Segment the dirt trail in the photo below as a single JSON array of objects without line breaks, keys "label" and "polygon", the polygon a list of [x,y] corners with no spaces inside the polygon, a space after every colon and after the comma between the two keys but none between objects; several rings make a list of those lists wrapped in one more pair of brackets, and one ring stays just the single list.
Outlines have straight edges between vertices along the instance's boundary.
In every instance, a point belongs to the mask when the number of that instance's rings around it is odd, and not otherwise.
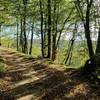
[{"label": "dirt trail", "polygon": [[26,56],[13,51],[8,50],[3,48],[0,48],[0,56],[4,58],[5,60],[5,61],[7,72],[1,79],[0,77],[0,100],[100,100],[99,90],[93,93],[94,89],[99,88],[97,87],[93,87],[78,75],[78,71],[73,69],[67,69],[65,70],[61,65],[47,64],[45,59],[38,59]]}]

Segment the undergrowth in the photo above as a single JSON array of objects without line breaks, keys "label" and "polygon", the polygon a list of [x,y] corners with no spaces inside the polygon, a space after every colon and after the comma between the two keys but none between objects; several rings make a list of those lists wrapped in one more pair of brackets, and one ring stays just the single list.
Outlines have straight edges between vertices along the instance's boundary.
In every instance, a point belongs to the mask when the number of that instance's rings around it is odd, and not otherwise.
[{"label": "undergrowth", "polygon": [[0,77],[2,77],[6,71],[5,66],[4,60],[1,56],[0,59]]}]

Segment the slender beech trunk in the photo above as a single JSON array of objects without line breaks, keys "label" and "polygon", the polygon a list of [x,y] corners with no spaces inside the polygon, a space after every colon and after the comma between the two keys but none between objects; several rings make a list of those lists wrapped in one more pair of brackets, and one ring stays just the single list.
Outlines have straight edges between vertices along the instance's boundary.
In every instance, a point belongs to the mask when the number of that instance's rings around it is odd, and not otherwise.
[{"label": "slender beech trunk", "polygon": [[19,24],[17,19],[17,52],[19,49]]},{"label": "slender beech trunk", "polygon": [[85,31],[85,36],[87,40],[87,44],[89,52],[89,54],[90,58],[94,56],[93,46],[92,41],[90,35],[90,10],[91,6],[89,4],[87,7],[86,18]]},{"label": "slender beech trunk", "polygon": [[0,26],[0,47],[1,45],[1,24]]},{"label": "slender beech trunk", "polygon": [[100,56],[99,58],[100,54],[100,28],[99,26],[98,38],[96,48],[95,55],[96,53],[96,62],[97,66],[100,66]]},{"label": "slender beech trunk", "polygon": [[20,40],[21,52],[23,52],[23,22],[21,21],[23,21],[21,17],[20,24]]},{"label": "slender beech trunk", "polygon": [[44,19],[44,38],[43,36],[44,40],[44,57],[47,57],[47,47],[48,49],[47,44],[47,24],[48,26],[47,20],[47,16],[48,18],[47,14],[45,14]]},{"label": "slender beech trunk", "polygon": [[32,49],[33,41],[33,37],[34,31],[33,33],[34,28],[34,24],[33,22],[31,29],[31,35],[30,48],[29,53],[31,56],[32,53]]},{"label": "slender beech trunk", "polygon": [[52,41],[52,60],[54,61],[56,59],[56,55],[57,51],[56,53],[57,48],[56,43],[57,33],[57,29],[58,19],[57,12],[56,14],[57,10],[56,1],[54,1],[54,5],[53,14],[54,14],[53,19],[53,28]]},{"label": "slender beech trunk", "polygon": [[72,55],[74,43],[75,41],[75,35],[77,32],[77,22],[76,20],[75,24],[72,37],[70,41],[69,40],[68,49],[64,60],[65,62],[65,64],[70,64],[71,62]]},{"label": "slender beech trunk", "polygon": [[51,58],[51,0],[48,0],[48,53],[47,57],[50,58]]},{"label": "slender beech trunk", "polygon": [[[86,18],[85,17],[86,21],[84,26],[85,30],[85,36],[87,41],[88,51],[89,51],[90,63],[88,61],[88,64],[85,64],[85,69],[86,67],[85,72],[86,74],[88,71],[89,74],[93,74],[93,72],[95,72],[97,64],[96,66],[96,60],[94,56],[96,55],[94,53],[92,41],[90,35],[90,12],[93,1],[94,0],[89,0],[91,1],[87,0],[87,5]],[[87,63],[87,62],[86,61],[86,63]]]},{"label": "slender beech trunk", "polygon": [[100,29],[99,27],[98,38],[96,49],[96,54],[99,54],[100,52]]},{"label": "slender beech trunk", "polygon": [[43,20],[44,22],[43,15],[43,8],[41,0],[40,1],[40,9],[41,21],[41,45],[42,57],[44,57],[44,38],[43,25]]},{"label": "slender beech trunk", "polygon": [[69,45],[70,43],[69,48],[67,52],[65,60],[65,64],[67,64],[68,61],[72,59],[70,59],[72,55],[72,53],[74,42],[75,41],[73,37],[71,41],[70,39],[70,41]]},{"label": "slender beech trunk", "polygon": [[24,8],[23,23],[23,28],[24,40],[24,48],[23,53],[28,53],[27,42],[26,29],[26,19],[27,7],[27,0],[23,0]]}]

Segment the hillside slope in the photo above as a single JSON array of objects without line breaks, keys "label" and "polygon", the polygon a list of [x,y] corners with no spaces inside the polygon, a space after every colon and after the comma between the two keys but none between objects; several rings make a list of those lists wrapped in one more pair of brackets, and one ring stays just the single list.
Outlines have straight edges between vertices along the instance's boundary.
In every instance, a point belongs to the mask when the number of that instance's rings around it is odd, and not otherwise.
[{"label": "hillside slope", "polygon": [[6,66],[6,72],[0,79],[0,100],[100,100],[100,90],[99,85],[92,84],[90,83],[80,75],[78,70],[74,69],[64,69],[62,65],[56,65],[47,63],[47,60],[39,58],[33,58],[23,54],[17,53],[18,52],[8,50],[4,48],[0,48],[0,56],[4,58]]}]

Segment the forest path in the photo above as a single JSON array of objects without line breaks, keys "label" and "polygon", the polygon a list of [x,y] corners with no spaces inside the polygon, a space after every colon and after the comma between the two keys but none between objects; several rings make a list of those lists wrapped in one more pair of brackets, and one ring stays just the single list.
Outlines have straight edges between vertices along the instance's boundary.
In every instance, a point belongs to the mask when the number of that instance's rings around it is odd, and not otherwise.
[{"label": "forest path", "polygon": [[[56,65],[47,63],[47,60],[39,58],[33,58],[17,52],[0,47],[0,56],[4,58],[6,66],[7,71],[1,79],[0,77],[0,100],[89,100],[87,99],[93,96],[88,97],[87,95],[91,93],[91,91],[89,83],[85,82],[78,74],[78,71],[74,69],[66,69],[66,70],[60,65]],[[100,100],[100,98],[98,99],[95,100]],[[92,100],[91,98],[90,100]]]}]

